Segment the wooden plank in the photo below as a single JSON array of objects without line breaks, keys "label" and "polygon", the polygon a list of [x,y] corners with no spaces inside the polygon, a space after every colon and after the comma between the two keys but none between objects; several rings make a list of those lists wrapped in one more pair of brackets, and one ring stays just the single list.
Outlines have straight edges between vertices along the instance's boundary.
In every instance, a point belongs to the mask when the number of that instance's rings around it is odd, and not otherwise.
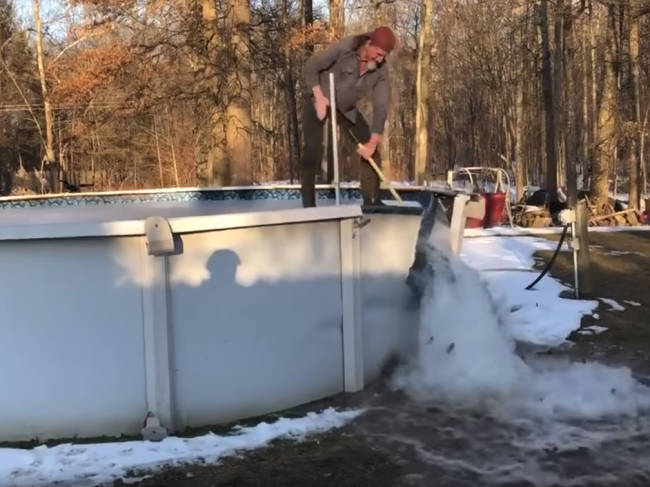
[{"label": "wooden plank", "polygon": [[621,211],[599,216],[591,217],[591,222],[596,222],[610,218],[624,215],[631,212],[635,212],[637,210],[633,209],[628,209]]}]

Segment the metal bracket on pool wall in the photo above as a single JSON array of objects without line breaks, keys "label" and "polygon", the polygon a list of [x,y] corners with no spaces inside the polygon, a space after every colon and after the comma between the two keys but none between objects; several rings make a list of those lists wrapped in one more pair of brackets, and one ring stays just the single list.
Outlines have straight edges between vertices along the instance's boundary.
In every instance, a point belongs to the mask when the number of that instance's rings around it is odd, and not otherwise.
[{"label": "metal bracket on pool wall", "polygon": [[371,218],[359,218],[355,219],[354,226],[355,229],[361,229],[368,225],[371,221]]},{"label": "metal bracket on pool wall", "polygon": [[485,211],[485,205],[473,195],[459,193],[443,192],[437,193],[432,191],[430,202],[424,209],[422,215],[414,252],[414,260],[407,277],[406,283],[413,291],[417,299],[421,296],[430,270],[426,265],[427,261],[425,253],[425,242],[435,248],[448,250],[456,255],[460,254],[464,233],[465,223],[467,216],[482,218]]},{"label": "metal bracket on pool wall", "polygon": [[170,223],[164,218],[158,216],[154,216],[146,219],[144,223],[145,235],[146,235],[148,255],[158,257],[174,254],[175,246],[174,238]]},{"label": "metal bracket on pool wall", "polygon": [[437,245],[449,245],[450,249],[455,255],[459,255],[461,250],[464,236],[465,223],[467,218],[482,218],[485,213],[485,204],[477,195],[452,192],[432,192],[429,205],[423,210],[418,239],[429,240]]}]

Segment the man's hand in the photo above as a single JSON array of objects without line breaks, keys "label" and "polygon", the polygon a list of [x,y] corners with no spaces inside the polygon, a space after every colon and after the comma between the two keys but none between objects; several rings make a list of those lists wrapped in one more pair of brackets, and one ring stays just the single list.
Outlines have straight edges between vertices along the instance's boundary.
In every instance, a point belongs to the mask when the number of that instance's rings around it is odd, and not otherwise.
[{"label": "man's hand", "polygon": [[325,119],[327,113],[327,109],[329,105],[329,100],[323,95],[322,91],[319,86],[315,86],[312,90],[313,90],[315,106],[317,117],[321,120]]},{"label": "man's hand", "polygon": [[326,118],[328,106],[329,106],[329,100],[323,96],[315,99],[315,105],[317,116],[319,120],[323,120]]},{"label": "man's hand", "polygon": [[357,153],[366,160],[369,160],[375,152],[377,148],[377,144],[371,140],[365,144],[359,144],[357,149]]}]

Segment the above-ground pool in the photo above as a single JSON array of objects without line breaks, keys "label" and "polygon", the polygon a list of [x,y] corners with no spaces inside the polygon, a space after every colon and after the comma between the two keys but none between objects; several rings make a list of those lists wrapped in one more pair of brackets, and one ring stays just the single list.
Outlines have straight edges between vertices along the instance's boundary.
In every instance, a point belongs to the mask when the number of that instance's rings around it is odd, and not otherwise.
[{"label": "above-ground pool", "polygon": [[[153,413],[169,432],[269,413],[341,393],[358,391],[377,376],[388,359],[408,352],[416,326],[416,308],[405,280],[413,261],[416,240],[422,233],[420,211],[362,214],[357,189],[342,189],[342,205],[334,205],[332,189],[320,188],[317,208],[302,209],[298,187],[180,190],[0,199],[0,305],[3,312],[0,366],[0,441],[140,434],[147,413]],[[433,193],[423,189],[401,189],[401,195],[411,209],[428,205]]]}]

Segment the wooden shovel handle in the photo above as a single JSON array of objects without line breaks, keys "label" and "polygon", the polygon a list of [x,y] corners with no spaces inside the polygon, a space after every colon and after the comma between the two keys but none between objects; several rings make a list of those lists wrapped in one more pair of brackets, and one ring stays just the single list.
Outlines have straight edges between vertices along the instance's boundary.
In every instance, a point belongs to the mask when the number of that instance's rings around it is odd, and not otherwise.
[{"label": "wooden shovel handle", "polygon": [[[388,188],[391,193],[400,206],[403,204],[403,201],[395,189],[390,183],[387,179],[382,171],[375,162],[373,158],[369,157],[367,161],[379,177],[381,181],[388,184]],[[358,147],[363,147],[362,143],[358,143]]]}]

